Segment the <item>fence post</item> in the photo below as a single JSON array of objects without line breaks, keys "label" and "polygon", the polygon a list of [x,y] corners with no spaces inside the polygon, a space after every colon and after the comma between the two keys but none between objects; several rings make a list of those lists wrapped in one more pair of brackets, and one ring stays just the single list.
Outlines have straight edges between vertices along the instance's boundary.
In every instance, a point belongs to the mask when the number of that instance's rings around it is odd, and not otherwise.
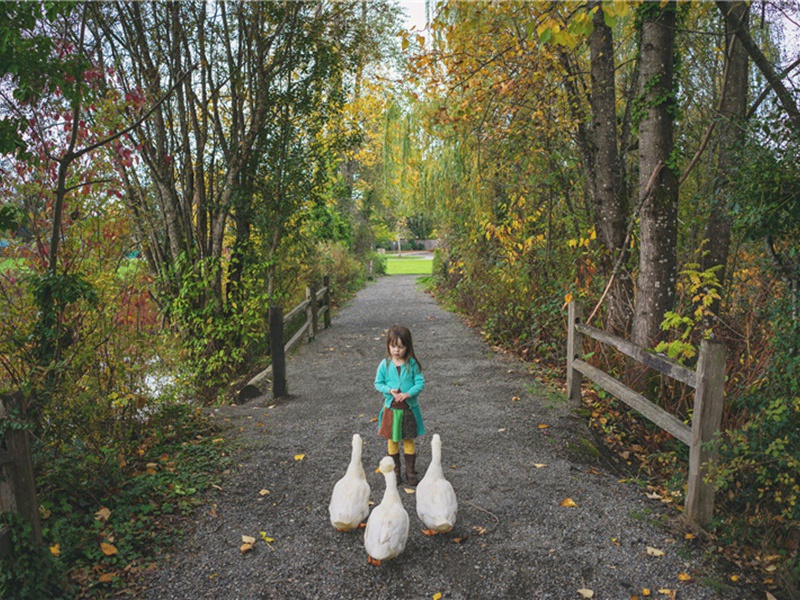
[{"label": "fence post", "polygon": [[314,300],[311,295],[311,287],[307,286],[305,294],[306,306],[305,312],[306,316],[305,325],[308,342],[310,343],[314,338],[313,321],[312,304],[314,304]]},{"label": "fence post", "polygon": [[331,325],[331,307],[330,284],[330,276],[326,275],[327,276],[323,276],[323,285],[325,290],[323,297],[323,303],[326,308],[323,318],[324,326],[327,330]]},{"label": "fence post", "polygon": [[704,527],[713,517],[715,486],[704,481],[708,463],[716,460],[716,449],[707,447],[720,428],[723,405],[726,357],[725,345],[717,341],[702,340],[701,344],[696,372],[697,380],[694,402],[685,511],[686,517]]},{"label": "fence post", "polygon": [[281,306],[270,306],[269,312],[270,322],[270,350],[272,358],[273,390],[273,398],[284,397],[287,393],[286,368],[284,345],[283,339],[284,335],[283,310]]},{"label": "fence post", "polygon": [[576,331],[574,326],[576,322],[581,321],[583,316],[581,305],[576,301],[571,301],[568,305],[567,359],[567,395],[570,401],[576,406],[580,406],[581,400],[581,391],[582,375],[573,368],[573,362],[575,358],[582,358],[583,354],[582,341],[582,336]]},{"label": "fence post", "polygon": [[[19,515],[33,527],[33,543],[40,544],[42,540],[32,463],[28,439],[28,429],[11,429],[6,431],[5,438],[0,438],[0,512],[11,512]],[[0,419],[12,417],[15,411],[25,414],[25,401],[21,392],[0,395]]]},{"label": "fence post", "polygon": [[314,283],[311,283],[307,293],[310,299],[311,323],[312,338],[315,337],[318,332],[318,312],[317,293],[317,289]]}]

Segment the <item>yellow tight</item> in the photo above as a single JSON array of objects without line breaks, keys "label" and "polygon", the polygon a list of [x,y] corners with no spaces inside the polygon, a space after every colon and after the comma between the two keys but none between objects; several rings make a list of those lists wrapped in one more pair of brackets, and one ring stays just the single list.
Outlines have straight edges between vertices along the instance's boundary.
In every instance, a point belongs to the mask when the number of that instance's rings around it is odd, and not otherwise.
[{"label": "yellow tight", "polygon": [[[415,454],[415,443],[414,439],[403,439],[403,450],[404,454],[409,455]],[[399,453],[399,443],[392,440],[388,440],[388,453],[391,455],[395,455]]]}]

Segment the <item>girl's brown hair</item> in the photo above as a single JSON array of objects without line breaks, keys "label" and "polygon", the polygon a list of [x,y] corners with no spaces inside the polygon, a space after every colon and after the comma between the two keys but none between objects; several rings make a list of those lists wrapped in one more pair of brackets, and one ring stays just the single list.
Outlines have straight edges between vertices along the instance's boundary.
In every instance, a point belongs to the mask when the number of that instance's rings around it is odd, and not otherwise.
[{"label": "girl's brown hair", "polygon": [[391,358],[390,345],[398,345],[397,341],[406,348],[404,359],[408,360],[413,357],[420,371],[422,371],[422,366],[419,360],[416,356],[414,350],[411,332],[407,327],[400,325],[394,325],[387,331],[387,358]]}]

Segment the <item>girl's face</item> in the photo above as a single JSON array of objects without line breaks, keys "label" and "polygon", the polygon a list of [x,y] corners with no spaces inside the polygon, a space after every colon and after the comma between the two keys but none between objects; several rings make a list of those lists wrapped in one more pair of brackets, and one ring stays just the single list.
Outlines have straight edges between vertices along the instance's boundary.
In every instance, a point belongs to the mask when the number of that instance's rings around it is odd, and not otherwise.
[{"label": "girl's face", "polygon": [[394,340],[390,342],[389,349],[392,359],[404,359],[406,355],[407,349],[405,345],[399,340]]}]

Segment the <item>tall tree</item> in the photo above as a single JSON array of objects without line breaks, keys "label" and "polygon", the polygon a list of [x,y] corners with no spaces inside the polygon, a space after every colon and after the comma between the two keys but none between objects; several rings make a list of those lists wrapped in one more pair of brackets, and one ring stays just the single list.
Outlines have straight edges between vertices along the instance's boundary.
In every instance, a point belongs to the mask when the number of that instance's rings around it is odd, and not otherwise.
[{"label": "tall tree", "polygon": [[633,295],[631,281],[626,269],[618,269],[627,259],[626,237],[629,208],[625,180],[624,163],[619,154],[617,119],[617,102],[615,73],[613,35],[600,1],[594,1],[589,3],[593,14],[593,30],[589,37],[591,64],[592,147],[594,152],[594,189],[595,211],[598,234],[606,249],[605,269],[608,276],[615,278],[609,290],[606,328],[620,334],[627,334],[630,326],[630,307]]},{"label": "tall tree", "polygon": [[717,5],[727,25],[730,32],[737,36],[747,54],[758,68],[776,95],[778,101],[788,117],[788,124],[795,134],[800,135],[800,108],[794,96],[783,82],[783,76],[777,72],[771,63],[750,35],[748,27],[747,12],[740,7],[741,2],[730,2],[718,0]]},{"label": "tall tree", "polygon": [[[724,283],[729,253],[732,227],[730,177],[737,169],[745,139],[745,123],[747,108],[748,73],[748,54],[741,41],[726,21],[726,48],[724,73],[719,110],[719,122],[716,128],[718,143],[716,174],[713,188],[711,211],[706,225],[704,237],[708,241],[702,261],[703,271],[718,266],[717,277],[720,283]],[[743,26],[747,26],[748,3],[744,2],[731,2],[727,8]],[[712,310],[715,315],[719,312],[719,303],[715,301]]]},{"label": "tall tree", "polygon": [[643,116],[639,124],[639,186],[642,194],[650,191],[642,206],[640,220],[639,268],[632,335],[634,342],[650,348],[657,339],[665,312],[673,308],[677,270],[677,226],[678,182],[673,161],[673,124],[676,101],[673,78],[676,14],[676,3],[671,1],[666,4],[647,3],[640,7],[641,21],[640,60],[640,99],[642,104]]}]

